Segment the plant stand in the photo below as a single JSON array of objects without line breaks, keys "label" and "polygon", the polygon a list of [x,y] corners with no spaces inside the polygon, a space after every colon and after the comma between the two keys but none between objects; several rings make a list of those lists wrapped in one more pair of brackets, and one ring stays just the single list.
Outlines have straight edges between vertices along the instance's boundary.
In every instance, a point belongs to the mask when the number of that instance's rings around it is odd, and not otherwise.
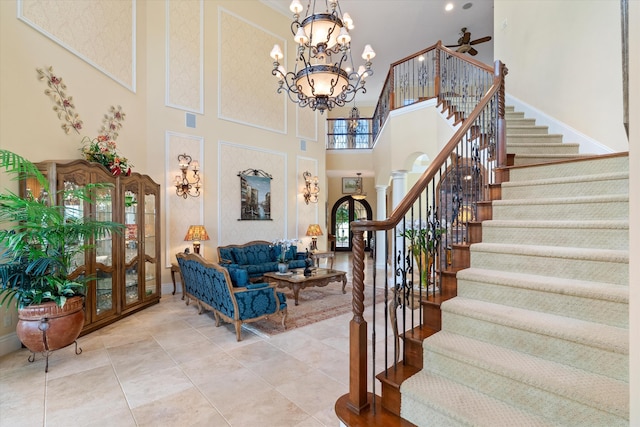
[{"label": "plant stand", "polygon": [[46,360],[45,372],[48,372],[48,358],[53,351],[63,348],[75,343],[75,354],[81,354],[82,350],[78,345],[76,340],[80,333],[84,324],[83,297],[77,296],[68,299],[62,308],[51,302],[36,305],[27,306],[18,310],[18,323],[16,329],[16,333],[21,342],[30,350],[29,362],[35,361],[35,353],[42,353]]}]

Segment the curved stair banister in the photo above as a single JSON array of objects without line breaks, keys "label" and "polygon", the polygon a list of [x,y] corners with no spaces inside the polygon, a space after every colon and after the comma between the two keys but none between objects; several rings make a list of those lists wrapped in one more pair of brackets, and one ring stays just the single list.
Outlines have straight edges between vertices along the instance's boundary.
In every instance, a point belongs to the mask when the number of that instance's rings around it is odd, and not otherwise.
[{"label": "curved stair banister", "polygon": [[[440,301],[456,295],[446,288],[444,278],[445,270],[451,266],[448,252],[452,247],[468,245],[468,234],[473,222],[479,219],[478,204],[490,199],[489,186],[502,180],[501,167],[506,166],[504,84],[507,68],[499,61],[495,62],[491,85],[471,112],[465,113],[458,129],[387,219],[376,221],[355,221],[350,224],[353,234],[353,289],[352,293],[353,317],[350,323],[350,343],[349,392],[336,402],[336,413],[346,425],[354,414],[376,413],[376,401],[381,399],[369,390],[367,371],[368,362],[373,365],[372,382],[375,381],[375,324],[372,334],[372,360],[368,360],[368,326],[364,314],[365,292],[364,279],[364,231],[385,231],[385,248],[393,247],[392,254],[382,254],[386,260],[385,265],[391,265],[392,276],[395,283],[390,285],[390,275],[385,273],[385,314],[390,314],[385,319],[385,373],[392,369],[397,369],[403,363],[398,360],[398,337],[402,332],[396,332],[392,343],[388,343],[387,323],[398,307],[402,308],[401,319],[405,333],[408,322],[410,329],[415,327],[413,313],[406,312],[414,288],[418,288],[418,301]],[[441,194],[446,193],[445,184],[453,174],[459,179],[469,180],[471,187],[479,189],[478,194],[455,194],[450,198],[459,204],[446,212],[438,211],[444,204]],[[417,257],[406,232],[416,224],[415,232],[425,234],[428,255]],[[467,61],[463,56],[441,46],[440,42],[432,48]],[[439,105],[447,109],[445,94],[438,93]],[[419,327],[422,327],[422,310],[420,306]],[[373,278],[375,288],[377,279],[374,267]],[[459,192],[462,184],[453,187]],[[378,105],[383,105],[386,101],[380,100]],[[381,256],[376,252],[373,257]]]}]

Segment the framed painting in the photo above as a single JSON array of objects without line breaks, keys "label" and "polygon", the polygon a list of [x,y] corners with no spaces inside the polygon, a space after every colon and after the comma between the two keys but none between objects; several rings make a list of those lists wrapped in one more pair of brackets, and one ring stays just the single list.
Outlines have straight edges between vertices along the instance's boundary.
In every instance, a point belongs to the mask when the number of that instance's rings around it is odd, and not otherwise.
[{"label": "framed painting", "polygon": [[345,194],[353,194],[357,192],[359,187],[359,185],[361,178],[359,177],[343,177],[342,180],[342,193]]},{"label": "framed painting", "polygon": [[238,173],[240,180],[241,211],[240,220],[271,220],[271,182],[272,176],[264,171],[255,169],[248,169]]}]

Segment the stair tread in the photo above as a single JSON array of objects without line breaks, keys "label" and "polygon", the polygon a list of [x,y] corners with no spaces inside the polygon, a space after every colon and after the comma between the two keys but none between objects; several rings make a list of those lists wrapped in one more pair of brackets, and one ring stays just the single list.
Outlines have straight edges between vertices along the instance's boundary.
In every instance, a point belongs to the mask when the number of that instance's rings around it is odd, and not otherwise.
[{"label": "stair tread", "polygon": [[[441,331],[424,341],[424,347],[456,360],[476,366],[499,375],[514,379],[529,386],[544,390],[622,417],[627,417],[629,412],[629,384],[625,382],[526,354],[513,350],[445,331]],[[423,372],[419,372],[415,377]]]},{"label": "stair tread", "polygon": [[587,220],[575,221],[553,220],[518,220],[496,219],[483,221],[482,226],[493,228],[507,227],[514,228],[538,228],[545,229],[549,228],[556,229],[583,229],[587,230],[592,229],[629,229],[629,220]]},{"label": "stair tread", "polygon": [[602,349],[620,354],[627,355],[629,350],[628,329],[568,317],[560,315],[545,313],[488,302],[476,300],[459,296],[442,304],[442,312],[451,312],[471,318],[508,326],[514,328],[574,342],[587,346]]},{"label": "stair tread", "polygon": [[[521,426],[542,427],[556,425],[541,417],[531,414],[463,385],[436,374],[423,370],[404,383],[402,389],[403,397],[407,394],[414,396],[425,396],[420,401],[439,413],[465,425],[488,426]],[[407,404],[403,399],[403,409]],[[403,416],[409,415],[403,412]],[[428,425],[436,425],[432,423]]]},{"label": "stair tread", "polygon": [[419,372],[420,368],[414,366],[402,364],[404,362],[400,362],[396,365],[392,366],[376,375],[376,378],[380,381],[397,388],[407,379]]},{"label": "stair tread", "polygon": [[[580,147],[578,143],[554,142],[507,142],[507,149],[515,148],[534,147],[542,148],[547,147],[552,147],[550,148],[559,147],[573,148]],[[520,155],[519,153],[516,155]]]},{"label": "stair tread", "polygon": [[629,263],[629,251],[625,250],[592,248],[582,248],[550,246],[515,244],[491,243],[482,242],[471,245],[471,252],[478,251],[497,253],[504,253],[516,255],[540,256],[550,258],[554,257],[618,263]]},{"label": "stair tread", "polygon": [[457,277],[458,280],[473,280],[500,285],[511,286],[548,292],[566,295],[578,296],[586,298],[591,298],[629,304],[629,290],[627,286],[608,283],[596,282],[572,279],[566,279],[522,273],[511,272],[492,270],[472,267],[458,272]]},{"label": "stair tread", "polygon": [[513,181],[508,181],[501,184],[502,188],[519,187],[523,186],[546,185],[564,183],[577,183],[597,181],[616,180],[629,178],[628,172],[614,172],[610,173],[593,174],[583,175],[574,175],[563,177],[544,178],[531,180]]},{"label": "stair tread", "polygon": [[591,195],[583,196],[548,197],[525,198],[493,200],[493,206],[502,205],[519,205],[523,204],[536,205],[562,203],[568,204],[569,203],[579,203],[602,202],[628,202],[629,198],[628,193],[624,194]]}]

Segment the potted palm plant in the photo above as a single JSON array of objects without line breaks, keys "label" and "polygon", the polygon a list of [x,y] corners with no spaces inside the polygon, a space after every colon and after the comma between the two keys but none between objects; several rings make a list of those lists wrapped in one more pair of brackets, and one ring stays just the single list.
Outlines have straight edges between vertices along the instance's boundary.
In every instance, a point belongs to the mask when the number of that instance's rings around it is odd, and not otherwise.
[{"label": "potted palm plant", "polygon": [[[56,204],[57,194],[50,194],[47,178],[28,160],[10,151],[0,149],[0,168],[16,179],[35,178],[43,190],[40,198],[29,195],[23,197],[9,191],[0,194],[0,253],[4,250],[0,262],[12,266],[4,269],[13,273],[1,276],[0,304],[9,307],[15,303],[18,310],[18,324],[16,330],[19,339],[32,353],[31,362],[36,352],[42,352],[47,358],[50,352],[73,343],[79,335],[84,323],[83,297],[86,282],[92,278],[85,275],[70,279],[75,267],[74,259],[85,254],[94,239],[113,232],[122,232],[123,224],[74,215],[66,206]],[[110,184],[97,184],[73,189],[62,190],[62,198],[73,197],[86,202],[92,202],[95,190]]]}]

